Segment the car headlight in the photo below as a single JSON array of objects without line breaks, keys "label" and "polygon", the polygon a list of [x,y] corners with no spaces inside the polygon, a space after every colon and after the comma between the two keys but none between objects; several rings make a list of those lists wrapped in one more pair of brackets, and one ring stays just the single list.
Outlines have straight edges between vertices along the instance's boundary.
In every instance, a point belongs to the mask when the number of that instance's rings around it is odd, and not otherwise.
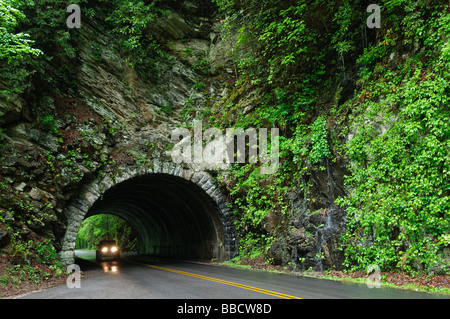
[{"label": "car headlight", "polygon": [[111,252],[116,252],[118,250],[117,247],[113,246],[111,249]]},{"label": "car headlight", "polygon": [[100,250],[103,252],[107,252],[108,248],[107,250],[107,247],[105,247]]}]

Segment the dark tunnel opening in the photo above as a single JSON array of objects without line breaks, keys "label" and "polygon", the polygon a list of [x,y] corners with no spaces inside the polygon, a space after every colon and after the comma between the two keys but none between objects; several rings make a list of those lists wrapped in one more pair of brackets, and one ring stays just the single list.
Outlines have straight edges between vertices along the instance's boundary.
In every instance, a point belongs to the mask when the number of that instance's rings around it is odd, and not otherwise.
[{"label": "dark tunnel opening", "polygon": [[85,218],[98,214],[113,214],[122,218],[130,224],[137,234],[137,251],[141,254],[163,257],[203,260],[215,259],[222,260],[226,258],[223,245],[224,241],[224,232],[217,205],[205,191],[194,183],[173,175],[161,174],[150,174],[134,177],[122,182],[110,188],[94,203],[86,214]]}]

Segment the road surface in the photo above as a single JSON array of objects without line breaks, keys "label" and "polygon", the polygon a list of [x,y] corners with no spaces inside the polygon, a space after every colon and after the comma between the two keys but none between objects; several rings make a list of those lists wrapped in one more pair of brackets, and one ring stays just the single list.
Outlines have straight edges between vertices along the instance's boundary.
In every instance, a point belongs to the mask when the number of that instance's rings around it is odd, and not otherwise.
[{"label": "road surface", "polygon": [[360,284],[297,276],[285,274],[273,273],[198,263],[169,261],[146,257],[132,258],[123,258],[119,261],[104,261],[99,264],[95,263],[95,252],[77,251],[77,255],[84,259],[77,259],[82,271],[86,272],[86,277],[81,277],[80,288],[70,288],[66,285],[27,295],[22,298],[29,299],[140,299],[287,299],[317,299],[340,298],[351,299],[362,298],[366,299],[449,298],[449,296],[389,288],[370,288],[364,284]]}]

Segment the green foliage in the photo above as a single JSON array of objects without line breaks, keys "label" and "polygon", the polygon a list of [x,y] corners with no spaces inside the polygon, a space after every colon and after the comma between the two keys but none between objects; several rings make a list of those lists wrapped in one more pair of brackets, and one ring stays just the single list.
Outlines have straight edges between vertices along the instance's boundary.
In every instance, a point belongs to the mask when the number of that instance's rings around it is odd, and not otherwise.
[{"label": "green foliage", "polygon": [[16,31],[19,21],[26,17],[18,8],[18,1],[1,1],[0,4],[0,89],[0,93],[6,95],[21,93],[26,86],[24,83],[31,73],[26,69],[30,61],[31,57],[40,55],[42,51],[32,47],[34,41],[30,39],[30,34]]},{"label": "green foliage", "polygon": [[154,63],[160,58],[164,56],[164,52],[161,47],[153,36],[148,34],[148,31],[151,27],[151,23],[155,22],[156,18],[165,12],[156,6],[159,1],[155,0],[148,2],[141,0],[126,1],[122,0],[115,0],[112,13],[106,18],[106,22],[112,25],[114,33],[119,36],[119,43],[121,47],[129,56],[128,61],[130,65],[147,74],[149,70],[153,70],[154,76],[156,73]]},{"label": "green foliage", "polygon": [[[69,30],[66,25],[66,7],[71,3],[66,0],[15,0],[1,2],[0,51],[0,89],[6,88],[1,93],[8,95],[20,93],[31,87],[34,81],[38,81],[41,88],[49,84],[56,86],[65,91],[69,87],[74,85],[73,78],[76,73],[74,69],[76,53],[73,45],[78,34]],[[77,2],[88,2],[83,0]]]},{"label": "green foliage", "polygon": [[[67,17],[65,8],[72,3],[82,4],[83,19],[93,19],[98,11],[100,16],[104,16],[125,56],[127,61],[143,75],[152,78],[156,78],[155,63],[164,56],[164,52],[153,36],[148,33],[156,17],[166,13],[155,5],[160,1],[151,1],[135,0],[131,1],[119,0],[111,1],[104,4],[90,3],[86,0],[71,1],[65,0],[15,0],[0,2],[0,89],[3,94],[21,93],[31,85],[30,76],[33,75],[33,81],[39,82],[41,87],[49,84],[57,87],[62,91],[76,88],[75,78],[78,65],[77,60],[76,47],[80,39],[80,31],[68,29],[65,22]],[[97,50],[95,58],[100,58]]]},{"label": "green foliage", "polygon": [[228,24],[237,25],[239,29],[238,46],[241,50],[236,50],[239,69],[242,76],[250,78],[253,83],[266,83],[267,100],[272,99],[277,105],[276,116],[278,121],[290,123],[295,121],[302,116],[302,111],[312,109],[318,85],[322,82],[326,70],[335,68],[333,59],[330,59],[329,43],[332,39],[326,25],[311,21],[316,19],[332,21],[333,11],[324,9],[330,4],[324,1],[265,1],[263,6],[260,1],[249,0],[245,1],[230,1],[226,4],[222,4],[225,10],[233,9],[230,16],[227,20]]},{"label": "green foliage", "polygon": [[[450,98],[449,77],[447,71],[449,58],[447,45],[438,34],[449,34],[449,14],[444,11],[421,8],[404,8],[409,14],[403,16],[403,20],[398,20],[399,5],[387,0],[385,8],[391,8],[391,12],[385,9],[383,18],[393,25],[385,32],[383,41],[367,51],[360,59],[366,64],[361,73],[366,82],[362,96],[371,97],[360,105],[351,122],[355,135],[347,145],[347,152],[350,158],[352,175],[348,177],[347,184],[352,190],[349,196],[338,201],[348,210],[348,229],[344,239],[348,266],[354,269],[362,269],[374,263],[385,269],[400,268],[410,271],[446,269],[441,249],[449,244],[450,218],[450,129],[448,125]],[[386,62],[386,54],[393,51],[400,39],[404,43],[419,41],[425,44],[425,49],[394,67]],[[429,32],[422,27],[417,32],[410,32],[417,26],[426,22]],[[380,47],[395,46],[385,50]]]},{"label": "green foliage", "polygon": [[313,145],[310,153],[309,154],[309,159],[313,165],[327,158],[331,158],[331,153],[329,147],[327,138],[326,123],[325,119],[322,117],[318,117],[311,127],[312,136],[311,140]]},{"label": "green foliage", "polygon": [[41,51],[30,46],[34,43],[30,38],[29,34],[21,33],[15,33],[15,29],[18,25],[18,21],[26,17],[23,13],[13,6],[17,5],[18,1],[12,1],[9,3],[2,1],[0,4],[0,60],[6,60],[9,65],[15,61],[22,60],[30,55],[39,55]]},{"label": "green foliage", "polygon": [[7,270],[8,274],[0,277],[0,287],[7,287],[11,285],[17,286],[26,281],[38,284],[46,280],[62,275],[64,271],[64,267],[58,259],[58,255],[54,246],[49,240],[38,241],[24,240],[18,232],[13,232],[11,227],[8,225],[8,231],[11,232],[11,242],[8,248],[11,258]]},{"label": "green foliage", "polygon": [[45,240],[46,241],[40,242],[35,242],[34,245],[35,257],[38,262],[44,264],[50,264],[55,262],[55,261],[58,257],[58,255],[54,246],[50,242]]},{"label": "green foliage", "polygon": [[84,220],[78,232],[76,243],[77,248],[81,248],[96,249],[100,240],[109,239],[115,240],[119,246],[123,251],[128,250],[133,250],[136,248],[137,240],[135,233],[127,222],[121,218],[111,214],[98,214],[90,217]]},{"label": "green foliage", "polygon": [[54,133],[58,133],[56,125],[57,121],[52,115],[46,115],[42,120],[42,129],[49,132]]},{"label": "green foliage", "polygon": [[[231,193],[236,220],[235,224],[237,229],[241,234],[240,245],[240,250],[241,256],[250,258],[265,257],[274,239],[277,229],[283,227],[284,219],[288,209],[287,202],[287,196],[288,188],[285,182],[286,176],[292,173],[282,166],[278,172],[270,177],[270,181],[267,180],[267,176],[260,175],[259,167],[252,164],[246,164],[244,165],[236,165],[230,175],[223,178],[222,182],[228,183],[228,187],[232,189]],[[265,227],[270,219],[282,222],[277,225],[273,225],[274,229],[268,229]]]}]

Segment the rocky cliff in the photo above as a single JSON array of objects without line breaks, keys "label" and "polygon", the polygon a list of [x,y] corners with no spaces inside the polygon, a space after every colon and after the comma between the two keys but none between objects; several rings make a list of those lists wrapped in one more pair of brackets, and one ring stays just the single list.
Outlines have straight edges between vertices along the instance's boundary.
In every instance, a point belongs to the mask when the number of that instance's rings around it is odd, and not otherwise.
[{"label": "rocky cliff", "polygon": [[[230,52],[234,47],[236,35],[223,33],[221,17],[211,3],[202,1],[185,1],[181,7],[177,5],[167,8],[167,13],[157,19],[148,32],[158,41],[165,53],[152,69],[138,70],[131,65],[106,25],[101,10],[95,7],[95,16],[83,16],[81,29],[70,30],[76,54],[71,65],[64,68],[65,72],[70,72],[70,82],[61,80],[57,86],[34,80],[30,89],[21,94],[1,99],[0,106],[1,138],[0,143],[0,248],[3,253],[20,257],[19,248],[14,243],[21,239],[26,242],[49,239],[59,251],[67,225],[66,207],[80,196],[80,190],[86,185],[107,175],[114,177],[117,167],[125,165],[144,167],[152,167],[154,158],[170,160],[167,152],[174,145],[169,136],[173,129],[191,125],[194,118],[201,114],[220,119],[232,125],[232,117],[239,113],[252,117],[252,101],[258,86],[236,86],[236,72]],[[319,270],[342,264],[342,256],[338,249],[338,238],[344,226],[345,212],[334,204],[335,199],[344,193],[343,182],[345,163],[329,161],[325,170],[318,170],[304,177],[303,183],[311,186],[308,190],[292,189],[289,197],[290,213],[287,217],[271,213],[265,220],[265,229],[274,234],[274,241],[267,254],[275,264],[291,265],[298,269],[313,267]],[[47,74],[59,75],[57,65],[49,60]],[[231,102],[236,106],[233,110],[226,109]],[[222,187],[225,195],[229,192],[225,183]],[[283,218],[285,227],[278,228]]]}]

